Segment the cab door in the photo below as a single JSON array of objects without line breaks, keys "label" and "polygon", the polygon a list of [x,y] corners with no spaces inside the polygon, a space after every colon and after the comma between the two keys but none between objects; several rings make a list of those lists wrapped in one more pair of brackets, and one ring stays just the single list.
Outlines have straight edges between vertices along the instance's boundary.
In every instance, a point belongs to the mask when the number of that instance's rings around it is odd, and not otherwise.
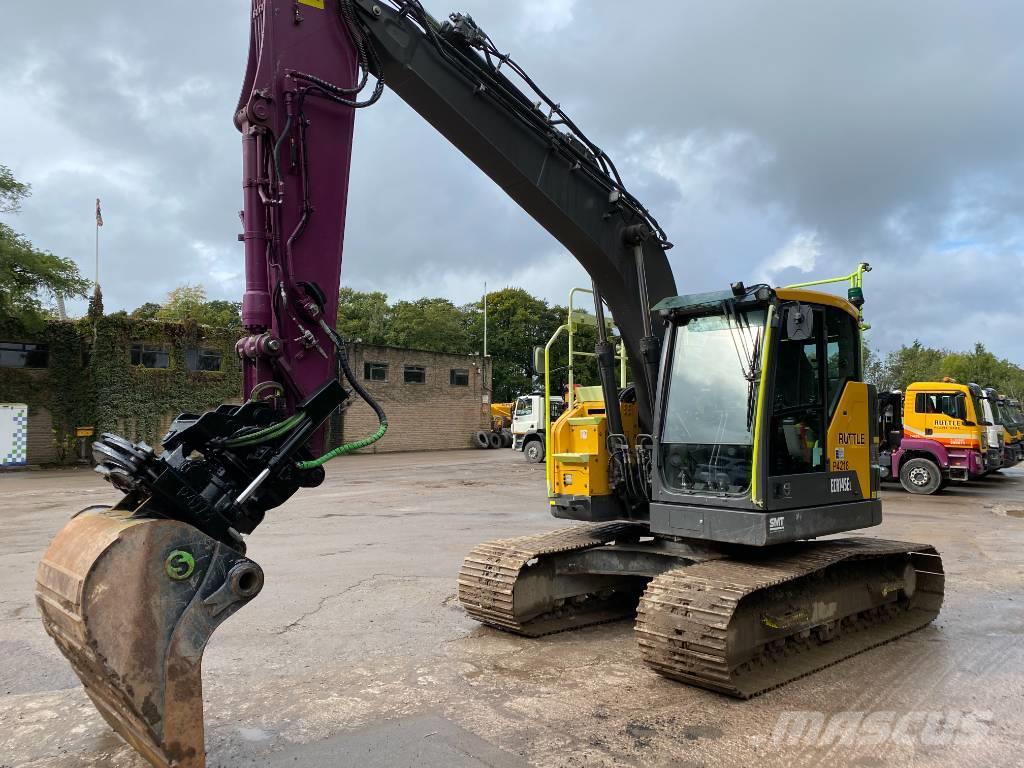
[{"label": "cab door", "polygon": [[[783,305],[778,339],[774,352],[773,377],[767,440],[767,480],[764,504],[768,510],[819,506],[828,504],[862,500],[870,489],[870,471],[861,478],[857,467],[851,466],[846,446],[856,447],[868,455],[874,429],[867,422],[875,413],[868,407],[869,389],[860,381],[859,336],[855,320],[847,313],[833,306]],[[797,333],[786,314],[800,312],[810,318]],[[840,426],[842,438],[829,432],[833,422]],[[830,443],[843,443],[838,451]]]}]

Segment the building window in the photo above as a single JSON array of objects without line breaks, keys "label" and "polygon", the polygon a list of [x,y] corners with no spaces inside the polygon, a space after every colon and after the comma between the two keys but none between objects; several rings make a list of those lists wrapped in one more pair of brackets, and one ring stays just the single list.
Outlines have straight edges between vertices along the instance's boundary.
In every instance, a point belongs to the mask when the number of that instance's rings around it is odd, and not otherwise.
[{"label": "building window", "polygon": [[406,365],[404,368],[404,383],[424,384],[426,377],[425,368],[422,366]]},{"label": "building window", "polygon": [[219,372],[221,370],[222,354],[219,350],[198,348],[191,348],[186,350],[185,358],[187,367],[189,371]]},{"label": "building window", "polygon": [[387,382],[388,378],[388,366],[386,363],[368,362],[364,364],[364,379],[371,381]]},{"label": "building window", "polygon": [[133,344],[130,349],[130,365],[153,369],[165,369],[169,368],[169,351],[166,347],[158,345],[140,344]]},{"label": "building window", "polygon": [[469,386],[469,371],[465,369],[450,369],[450,384],[453,386]]},{"label": "building window", "polygon": [[29,368],[44,369],[48,367],[48,345],[16,342],[0,342],[0,367],[15,368]]}]

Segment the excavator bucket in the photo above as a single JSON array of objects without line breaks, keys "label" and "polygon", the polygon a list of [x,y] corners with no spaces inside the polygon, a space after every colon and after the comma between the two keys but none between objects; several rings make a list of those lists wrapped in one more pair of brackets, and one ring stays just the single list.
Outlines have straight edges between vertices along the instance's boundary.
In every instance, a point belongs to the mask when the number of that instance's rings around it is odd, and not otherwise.
[{"label": "excavator bucket", "polygon": [[186,524],[167,519],[133,518],[128,510],[90,509],[76,515],[53,540],[37,570],[36,597],[45,628],[75,669],[92,701],[109,724],[153,765],[162,768],[204,768],[205,760],[201,665],[203,651],[212,633],[223,621],[257,595],[263,586],[263,570],[253,561]]}]

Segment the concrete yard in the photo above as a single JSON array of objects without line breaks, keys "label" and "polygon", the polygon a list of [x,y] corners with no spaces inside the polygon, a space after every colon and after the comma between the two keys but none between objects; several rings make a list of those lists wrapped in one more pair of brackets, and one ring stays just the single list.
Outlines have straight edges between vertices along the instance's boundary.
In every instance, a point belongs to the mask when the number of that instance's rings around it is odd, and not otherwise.
[{"label": "concrete yard", "polygon": [[[542,469],[509,450],[349,457],[332,462],[325,485],[298,495],[251,536],[249,553],[267,572],[264,593],[216,632],[204,657],[209,765],[224,768],[259,766],[455,766],[641,766],[966,765],[1019,765],[1024,706],[1024,471],[1015,470],[933,497],[912,497],[892,485],[883,494],[887,521],[868,535],[934,544],[945,557],[947,600],[939,620],[928,628],[744,703],[662,679],[642,666],[629,621],[529,641],[481,627],[466,616],[456,600],[456,575],[463,555],[481,540],[548,530],[561,524],[547,515]],[[50,539],[72,512],[86,505],[114,501],[117,494],[94,473],[84,469],[2,474],[0,485],[0,768],[144,767],[95,712],[68,665],[42,629],[32,595],[35,565]],[[820,733],[779,732],[780,717],[822,723]]]}]

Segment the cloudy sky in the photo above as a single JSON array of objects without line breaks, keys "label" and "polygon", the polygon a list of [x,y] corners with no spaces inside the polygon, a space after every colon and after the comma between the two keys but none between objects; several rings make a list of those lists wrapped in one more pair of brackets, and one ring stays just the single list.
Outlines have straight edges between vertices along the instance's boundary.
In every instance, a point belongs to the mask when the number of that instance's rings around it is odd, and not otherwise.
[{"label": "cloudy sky", "polygon": [[[616,161],[628,186],[656,215],[677,247],[670,254],[681,292],[717,289],[736,279],[783,284],[846,272],[860,259],[874,265],[866,284],[872,343],[882,351],[912,340],[963,349],[981,338],[994,351],[1024,364],[1024,45],[1024,2],[941,2],[701,1],[459,0],[456,9],[425,0],[434,15],[467,10]],[[98,195],[104,203],[101,282],[108,311],[158,300],[179,283],[202,283],[213,298],[237,298],[242,290],[242,250],[236,239],[240,201],[240,142],[231,120],[248,50],[247,0],[159,3],[112,0],[100,3],[44,2],[6,3],[0,26],[0,159],[35,190],[20,216],[4,218],[41,247],[72,258],[93,276],[93,204]],[[587,278],[569,255],[392,93],[358,118],[343,280],[354,288],[383,290],[396,299],[440,294],[458,302],[472,300],[488,286],[518,285],[557,302]]]}]

